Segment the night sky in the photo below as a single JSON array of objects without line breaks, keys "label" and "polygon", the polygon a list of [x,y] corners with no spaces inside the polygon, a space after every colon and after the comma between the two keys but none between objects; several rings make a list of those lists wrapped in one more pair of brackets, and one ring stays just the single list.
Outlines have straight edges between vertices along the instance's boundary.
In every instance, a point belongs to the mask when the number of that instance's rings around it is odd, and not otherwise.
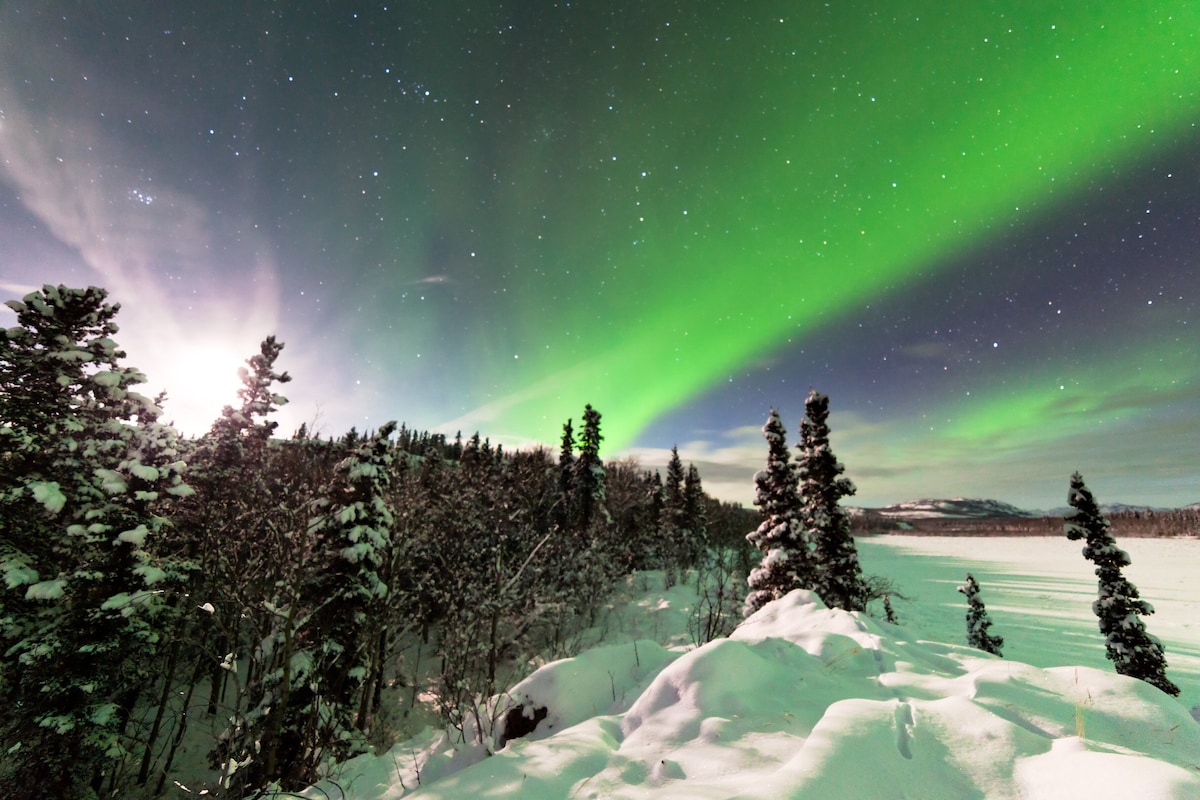
[{"label": "night sky", "polygon": [[281,430],[307,422],[328,437],[398,419],[415,428],[480,433],[508,446],[557,441],[562,423],[590,402],[604,414],[605,452],[660,465],[674,443],[717,496],[749,502],[766,450],[759,428],[774,405],[795,439],[809,388],[831,395],[833,446],[860,492],[846,503],[869,506],[928,496],[992,497],[1030,508],[1064,506],[1070,472],[1079,469],[1101,501],[1175,506],[1200,500],[1200,268],[1200,4],[1188,2],[542,2],[74,2],[9,0],[0,7],[0,290],[15,298],[46,282],[105,286],[122,306],[120,343],[156,389],[169,389],[168,415],[187,433],[201,433],[234,396],[237,366],[272,332],[287,344],[280,364],[293,375]]}]

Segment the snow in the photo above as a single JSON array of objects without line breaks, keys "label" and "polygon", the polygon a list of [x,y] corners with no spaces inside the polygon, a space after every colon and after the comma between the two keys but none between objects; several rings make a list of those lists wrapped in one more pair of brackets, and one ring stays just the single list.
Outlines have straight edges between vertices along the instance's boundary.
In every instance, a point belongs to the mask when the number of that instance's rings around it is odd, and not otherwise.
[{"label": "snow", "polygon": [[49,514],[57,514],[65,506],[66,498],[62,492],[58,483],[53,481],[47,482],[39,481],[29,484],[35,501],[40,502]]},{"label": "snow", "polygon": [[26,591],[25,597],[29,600],[54,600],[62,598],[66,584],[66,579],[52,579],[54,580],[42,581],[31,585]]},{"label": "snow", "polygon": [[156,467],[143,464],[136,459],[132,459],[125,465],[131,474],[140,479],[147,482],[153,482],[158,480],[160,476],[160,472]]},{"label": "snow", "polygon": [[108,388],[112,388],[119,387],[123,377],[121,373],[109,370],[99,372],[92,376],[93,381],[98,385]]},{"label": "snow", "polygon": [[100,480],[102,489],[109,494],[120,494],[128,491],[128,485],[124,477],[121,473],[114,470],[98,468],[94,470],[95,476]]},{"label": "snow", "polygon": [[152,586],[166,579],[168,574],[160,568],[149,564],[142,564],[134,568],[133,572],[141,577],[146,586]]},{"label": "snow", "polygon": [[143,524],[139,524],[136,528],[124,531],[118,534],[115,541],[127,543],[139,548],[144,547],[146,538],[149,533],[147,527]]},{"label": "snow", "polygon": [[5,559],[1,562],[4,570],[4,578],[6,587],[12,589],[19,586],[37,583],[39,579],[38,572],[30,567],[21,556],[9,553]]},{"label": "snow", "polygon": [[[1200,727],[1187,710],[1200,702],[1200,631],[1192,624],[1200,596],[1188,574],[1200,541],[1136,540],[1126,543],[1134,563],[1126,573],[1160,609],[1147,623],[1166,643],[1170,676],[1183,688],[1182,703],[1146,683],[1114,674],[1090,608],[1097,587],[1089,565],[1066,538],[961,539],[898,537],[859,539],[864,572],[892,577],[899,593],[891,595],[901,626],[825,607],[812,593],[796,591],[752,614],[730,637],[691,649],[654,620],[658,640],[605,645],[544,666],[498,699],[497,716],[516,705],[530,722],[537,707],[548,710],[531,735],[506,742],[489,758],[451,745],[449,736],[427,733],[382,755],[356,758],[331,779],[303,796],[365,799],[485,797],[590,798],[885,798],[968,797],[1006,799],[1197,798],[1200,790],[1195,754],[1200,748]],[[1010,658],[999,659],[964,645],[966,605],[955,591],[969,569],[982,585],[996,632],[1005,636]],[[643,577],[645,592],[623,611],[623,623],[643,631],[663,609],[679,624],[695,599],[694,587],[675,586],[666,594],[656,580]]]}]

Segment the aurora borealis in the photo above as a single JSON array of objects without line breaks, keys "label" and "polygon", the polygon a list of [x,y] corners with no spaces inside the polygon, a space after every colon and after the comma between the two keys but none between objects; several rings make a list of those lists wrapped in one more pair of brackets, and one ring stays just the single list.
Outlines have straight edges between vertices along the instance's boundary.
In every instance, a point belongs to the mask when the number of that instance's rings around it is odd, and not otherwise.
[{"label": "aurora borealis", "polygon": [[414,427],[480,433],[507,444],[556,441],[561,424],[590,402],[604,413],[605,454],[638,453],[652,465],[675,443],[716,495],[747,501],[766,450],[757,431],[773,405],[795,433],[809,386],[831,395],[833,446],[860,490],[851,503],[874,506],[921,496],[988,496],[1032,508],[1063,505],[1069,473],[1079,468],[1102,500],[1171,506],[1200,500],[1197,292],[1200,287],[1200,6],[1188,3],[984,4],[841,2],[647,3],[79,3],[15,0],[0,7],[0,276],[8,297],[45,282],[104,285],[122,305],[122,343],[131,361],[171,393],[167,414],[197,433],[221,408],[182,372],[230,374],[268,332],[287,343],[281,364],[293,374],[284,430],[307,420],[330,436],[397,418]]}]

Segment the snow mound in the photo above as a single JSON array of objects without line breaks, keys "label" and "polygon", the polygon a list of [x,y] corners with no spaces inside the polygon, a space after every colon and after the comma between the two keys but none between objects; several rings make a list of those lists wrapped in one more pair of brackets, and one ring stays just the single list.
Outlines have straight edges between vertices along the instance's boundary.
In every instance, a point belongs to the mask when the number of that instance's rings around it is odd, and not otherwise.
[{"label": "snow mound", "polygon": [[798,591],[762,608],[730,636],[679,655],[646,642],[598,649],[540,669],[510,693],[512,705],[546,708],[545,718],[529,737],[509,740],[494,756],[417,787],[367,778],[369,759],[351,763],[340,782],[346,797],[367,799],[408,797],[676,798],[1034,798],[1200,798],[1200,726],[1180,703],[1144,682],[1085,667],[1043,669],[997,658],[965,647],[910,639],[905,629],[825,607],[814,594]]}]

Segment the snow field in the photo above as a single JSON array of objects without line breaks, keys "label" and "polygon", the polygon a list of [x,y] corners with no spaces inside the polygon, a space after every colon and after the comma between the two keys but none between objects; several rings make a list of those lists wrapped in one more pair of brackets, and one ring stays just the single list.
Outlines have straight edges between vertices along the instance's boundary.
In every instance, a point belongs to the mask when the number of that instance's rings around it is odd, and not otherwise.
[{"label": "snow field", "polygon": [[[930,638],[954,642],[965,642],[965,602],[955,590],[970,570],[981,585],[981,595],[993,624],[991,632],[1005,637],[1004,658],[1044,667],[1081,665],[1111,672],[1091,604],[1096,597],[1097,581],[1092,565],[1081,556],[1082,544],[1059,537],[932,537],[887,535],[857,539],[864,572],[889,576],[910,599],[891,599],[901,624]],[[1180,702],[1200,714],[1200,551],[1200,539],[1118,538],[1118,545],[1131,555],[1132,564],[1123,571],[1156,612],[1144,619],[1149,632],[1165,643],[1169,677],[1181,688]]]},{"label": "snow field", "polygon": [[[531,736],[509,742],[490,757],[452,746],[440,735],[397,746],[385,756],[357,758],[332,782],[306,795],[357,798],[720,798],[981,798],[1046,800],[1200,798],[1200,727],[1187,711],[1197,700],[1197,631],[1190,623],[1186,576],[1200,543],[1143,539],[1124,544],[1135,564],[1127,573],[1158,610],[1147,627],[1166,642],[1171,677],[1185,690],[1181,702],[1140,681],[1115,675],[1108,664],[1090,606],[1096,584],[1075,543],[1054,539],[957,540],[891,536],[858,540],[866,573],[890,576],[909,600],[893,600],[901,626],[825,608],[815,596],[801,590],[763,608],[728,637],[694,649],[677,643],[665,648],[645,639],[602,646],[545,666],[511,689],[505,702],[548,711]],[[965,602],[955,589],[969,569],[979,579],[995,632],[1006,637],[1004,660],[955,643],[965,641]],[[653,581],[619,615],[642,630],[654,623],[664,642],[680,641],[658,623],[686,621],[684,586],[663,595]]]}]

